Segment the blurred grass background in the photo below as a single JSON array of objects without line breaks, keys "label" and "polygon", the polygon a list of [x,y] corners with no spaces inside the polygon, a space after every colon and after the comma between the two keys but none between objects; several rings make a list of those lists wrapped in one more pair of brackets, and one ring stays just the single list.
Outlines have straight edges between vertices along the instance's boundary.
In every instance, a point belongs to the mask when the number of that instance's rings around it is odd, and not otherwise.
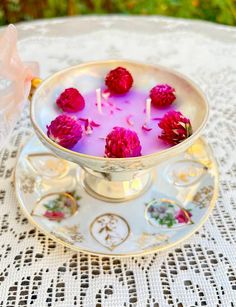
[{"label": "blurred grass background", "polygon": [[90,14],[119,14],[154,15],[159,15],[206,20],[229,25],[236,25],[236,0],[0,0],[0,25],[41,18],[49,18],[63,16],[68,16]]}]

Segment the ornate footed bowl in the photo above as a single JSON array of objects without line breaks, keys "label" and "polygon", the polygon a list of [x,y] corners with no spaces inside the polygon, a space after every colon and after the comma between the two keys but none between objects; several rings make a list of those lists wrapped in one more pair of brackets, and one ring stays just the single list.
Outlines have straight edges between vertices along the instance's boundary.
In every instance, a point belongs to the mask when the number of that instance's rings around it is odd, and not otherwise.
[{"label": "ornate footed bowl", "polygon": [[[204,96],[198,88],[184,76],[163,67],[146,65],[129,61],[104,61],[80,65],[61,71],[44,81],[35,93],[31,102],[31,119],[36,135],[27,142],[21,152],[16,166],[15,179],[16,192],[20,205],[28,219],[43,232],[54,240],[72,249],[98,255],[122,257],[147,254],[169,248],[191,236],[206,221],[216,202],[218,190],[218,169],[212,152],[208,144],[199,136],[206,123],[208,112],[208,105]],[[59,146],[46,136],[46,125],[57,115],[56,110],[47,106],[53,103],[52,97],[57,89],[75,86],[79,82],[80,88],[90,90],[101,87],[102,77],[108,71],[117,66],[126,67],[137,78],[136,87],[142,90],[148,90],[157,82],[173,84],[178,93],[177,108],[187,117],[191,119],[194,134],[178,145],[149,155],[134,158],[114,159],[91,156],[71,151]]]},{"label": "ornate footed bowl", "polygon": [[[169,159],[183,152],[193,144],[199,136],[206,123],[208,112],[208,105],[206,99],[202,93],[192,82],[182,75],[164,67],[147,65],[135,62],[127,61],[109,60],[111,61],[102,61],[84,64],[68,68],[55,74],[43,82],[34,95],[31,104],[31,120],[36,133],[39,138],[46,147],[56,155],[64,159],[75,163],[80,166],[77,175],[87,192],[95,197],[110,202],[122,202],[137,197],[148,189],[151,185],[156,172],[155,169],[156,165]],[[47,137],[46,132],[46,125],[52,121],[56,116],[56,111],[50,106],[54,103],[53,98],[60,88],[65,88],[79,85],[81,91],[91,91],[102,86],[103,81],[103,77],[108,71],[118,66],[122,66],[129,70],[133,76],[138,76],[135,80],[135,87],[140,90],[148,92],[153,85],[157,83],[164,83],[173,84],[178,94],[178,98],[176,102],[176,108],[180,111],[187,117],[191,119],[193,130],[193,134],[183,142],[173,147],[148,155],[132,158],[109,158],[97,157],[83,154],[66,149],[58,145]]]}]

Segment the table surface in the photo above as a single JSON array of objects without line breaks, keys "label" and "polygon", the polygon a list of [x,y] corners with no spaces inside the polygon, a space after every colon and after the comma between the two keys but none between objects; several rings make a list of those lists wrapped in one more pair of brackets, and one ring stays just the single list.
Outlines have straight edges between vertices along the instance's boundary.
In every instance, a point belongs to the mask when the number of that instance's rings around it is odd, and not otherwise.
[{"label": "table surface", "polygon": [[115,16],[99,17],[95,16],[58,19],[24,23],[18,26],[20,40],[19,49],[24,60],[34,60],[40,63],[42,79],[65,67],[87,61],[114,58],[123,58],[164,65],[178,70],[193,79],[205,91],[210,103],[210,114],[209,121],[204,133],[214,152],[219,164],[221,180],[220,193],[216,207],[206,224],[190,239],[173,249],[143,257],[120,259],[102,258],[74,252],[57,244],[35,229],[21,213],[15,196],[13,184],[13,175],[18,151],[32,131],[26,108],[13,133],[11,140],[0,153],[0,247],[0,306],[51,306],[55,307],[90,306],[114,307],[129,306],[152,306],[156,307],[171,306],[236,306],[236,161],[235,157],[236,141],[236,29],[202,22],[155,17],[123,17]]}]

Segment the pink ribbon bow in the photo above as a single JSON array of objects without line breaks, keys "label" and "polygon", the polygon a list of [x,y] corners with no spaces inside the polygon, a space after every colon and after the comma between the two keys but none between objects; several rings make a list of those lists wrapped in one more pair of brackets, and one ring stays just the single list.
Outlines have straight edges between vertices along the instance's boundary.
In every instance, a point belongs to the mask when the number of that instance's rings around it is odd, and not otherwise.
[{"label": "pink ribbon bow", "polygon": [[37,63],[23,63],[20,58],[17,51],[17,31],[14,25],[9,25],[5,31],[0,37],[0,149],[1,149],[11,133],[16,123],[20,116],[24,103],[29,95],[32,78],[37,75],[39,70]]}]

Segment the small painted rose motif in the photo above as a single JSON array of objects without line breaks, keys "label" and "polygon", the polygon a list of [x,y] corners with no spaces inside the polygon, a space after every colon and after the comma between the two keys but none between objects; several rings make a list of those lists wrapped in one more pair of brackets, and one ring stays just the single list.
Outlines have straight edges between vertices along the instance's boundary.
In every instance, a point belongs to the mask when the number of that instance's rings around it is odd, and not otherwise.
[{"label": "small painted rose motif", "polygon": [[56,220],[58,221],[63,219],[65,215],[63,212],[59,211],[51,211],[47,210],[44,214],[44,216],[51,220]]},{"label": "small painted rose motif", "polygon": [[192,215],[191,212],[186,210],[180,209],[176,215],[175,218],[178,222],[179,223],[187,223],[189,222]]}]

